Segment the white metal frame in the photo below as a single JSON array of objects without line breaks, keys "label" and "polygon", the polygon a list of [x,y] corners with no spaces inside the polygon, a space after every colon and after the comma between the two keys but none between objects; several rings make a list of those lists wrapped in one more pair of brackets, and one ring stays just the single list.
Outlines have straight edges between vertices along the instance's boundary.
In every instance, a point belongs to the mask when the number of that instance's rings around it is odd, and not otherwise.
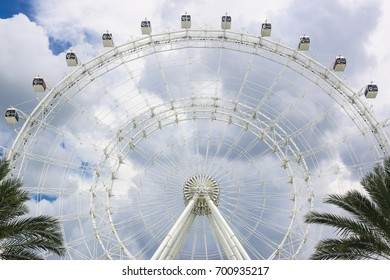
[{"label": "white metal frame", "polygon": [[[369,127],[380,148],[378,152],[386,156],[390,156],[390,147],[389,140],[382,127],[356,93],[329,69],[297,50],[265,38],[224,30],[187,30],[151,35],[117,46],[77,68],[51,89],[27,119],[17,136],[8,157],[14,161],[29,151],[29,146],[35,144],[30,140],[37,136],[35,128],[40,127],[62,133],[59,129],[50,125],[50,121],[61,108],[61,104],[71,102],[72,96],[67,95],[68,89],[75,86],[81,91],[98,77],[124,63],[166,50],[156,48],[162,45],[170,45],[172,49],[196,47],[203,48],[218,48],[223,47],[231,50],[261,56],[278,63],[273,57],[278,56],[290,61],[286,67],[305,76],[309,72],[313,83],[323,88],[343,109],[347,103],[354,111],[348,113],[354,118],[360,119],[362,123]],[[306,182],[309,192],[312,192],[310,173],[304,157],[298,146],[284,130],[278,125],[277,120],[273,120],[259,111],[261,104],[253,107],[239,102],[240,92],[235,100],[230,100],[207,96],[191,97],[193,106],[184,106],[171,96],[169,102],[155,106],[148,105],[139,115],[139,119],[129,120],[128,125],[134,126],[132,141],[124,145],[117,133],[107,146],[101,160],[102,166],[114,149],[133,149],[148,136],[172,123],[186,121],[191,112],[201,111],[209,119],[232,124],[252,133],[265,141],[268,147],[272,148],[289,175],[294,191],[299,187],[294,180],[294,170],[285,158],[295,158],[303,174],[307,174]],[[191,211],[199,196],[195,195],[188,204],[153,257],[155,259],[175,259],[191,226],[197,217]],[[228,259],[249,259],[250,257],[209,196],[204,196],[211,211],[208,218],[214,233],[221,245]],[[94,199],[100,177],[100,168],[93,169],[94,175],[93,183],[89,190],[90,194],[90,216],[96,239],[105,252],[107,258],[113,258],[101,237],[95,212],[97,206]],[[122,242],[116,231],[111,213],[107,211],[110,222],[110,230],[118,241],[127,258],[135,258]],[[22,158],[16,171],[22,178],[27,159]],[[118,158],[115,166],[112,171],[113,185],[116,170],[122,165],[121,158]],[[46,159],[37,155],[28,155],[29,159],[45,161]],[[297,205],[293,202],[292,221],[299,210]],[[308,226],[302,237],[301,248],[308,231]],[[253,114],[259,115],[268,122],[260,121]],[[69,163],[53,160],[55,164],[64,165]],[[289,237],[290,227],[281,245]],[[270,258],[275,257],[278,253],[276,249]],[[109,198],[107,194],[107,205],[110,205]],[[194,112],[193,119],[198,119]],[[265,54],[257,50],[265,50]],[[308,199],[313,199],[311,193]]]}]

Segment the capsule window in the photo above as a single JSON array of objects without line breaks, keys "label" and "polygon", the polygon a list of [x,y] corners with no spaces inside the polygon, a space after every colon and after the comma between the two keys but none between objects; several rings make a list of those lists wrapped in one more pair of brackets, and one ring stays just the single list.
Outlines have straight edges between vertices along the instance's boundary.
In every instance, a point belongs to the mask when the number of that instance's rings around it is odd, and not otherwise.
[{"label": "capsule window", "polygon": [[261,27],[261,36],[264,37],[269,37],[271,34],[272,27],[271,23],[266,23],[268,22],[264,23],[263,23]]},{"label": "capsule window", "polygon": [[231,29],[231,16],[222,16],[221,23],[221,28],[225,30],[226,29]]}]

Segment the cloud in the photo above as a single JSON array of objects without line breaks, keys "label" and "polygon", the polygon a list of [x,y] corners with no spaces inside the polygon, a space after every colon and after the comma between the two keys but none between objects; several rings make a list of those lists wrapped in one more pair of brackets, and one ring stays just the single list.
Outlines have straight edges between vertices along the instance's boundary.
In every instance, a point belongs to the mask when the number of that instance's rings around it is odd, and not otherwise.
[{"label": "cloud", "polygon": [[[39,75],[45,77],[48,84],[56,83],[64,74],[63,60],[59,57],[52,56],[48,46],[48,41],[47,34],[43,28],[30,20],[24,14],[18,14],[11,18],[7,19],[0,19],[0,34],[3,38],[7,38],[6,43],[2,46],[2,50],[0,54],[1,65],[0,70],[0,80],[2,87],[1,94],[0,109],[3,113],[7,107],[13,106],[29,114],[38,103],[43,95],[35,93],[32,87],[32,81],[35,76]],[[1,138],[2,140],[1,145],[9,146],[12,139],[11,132],[15,127],[7,126],[4,122],[0,122],[0,133],[6,133]]]},{"label": "cloud", "polygon": [[[166,47],[150,45],[144,49],[140,59],[129,59],[120,66],[121,58],[109,65],[103,65],[50,104],[43,122],[33,126],[22,147],[30,152],[20,170],[36,198],[30,204],[33,213],[45,213],[61,216],[67,241],[70,245],[69,258],[104,258],[104,249],[111,250],[113,258],[126,257],[126,249],[139,258],[149,258],[185,207],[182,192],[184,182],[195,173],[208,173],[221,184],[220,210],[246,247],[257,246],[256,251],[251,251],[252,257],[265,258],[274,253],[276,243],[291,240],[291,247],[298,250],[300,237],[306,229],[301,217],[309,210],[314,191],[314,205],[320,208],[323,195],[338,189],[342,185],[358,187],[357,182],[380,155],[376,142],[359,119],[355,125],[347,114],[351,110],[337,95],[333,98],[287,65],[283,59],[266,55],[258,57],[224,48],[170,50]],[[390,86],[385,78],[387,57],[386,41],[383,37],[388,17],[385,2],[348,1],[348,3],[332,0],[330,4],[317,1],[273,1],[266,6],[261,1],[248,5],[235,1],[153,1],[146,5],[141,1],[132,1],[131,5],[124,1],[58,1],[36,0],[30,17],[20,14],[0,21],[0,35],[8,40],[0,54],[0,79],[2,87],[0,102],[3,111],[9,106],[15,106],[28,115],[45,95],[32,92],[31,81],[36,74],[43,76],[51,88],[77,68],[66,68],[65,53],[70,48],[75,51],[82,64],[110,50],[102,47],[101,34],[107,30],[113,33],[115,45],[142,38],[139,24],[146,16],[152,23],[153,34],[180,28],[180,15],[187,11],[192,17],[192,29],[219,29],[221,16],[226,12],[232,16],[232,30],[259,35],[260,23],[267,19],[273,26],[271,39],[295,48],[300,35],[309,34],[313,42],[308,53],[327,67],[340,52],[348,57],[347,71],[338,74],[354,89],[360,89],[373,76],[378,78],[380,91],[377,100],[362,100],[378,109],[378,120],[385,120],[388,116],[386,109],[390,99],[383,94]],[[204,243],[214,243],[210,257],[219,257],[207,218],[198,218],[189,234],[191,242],[184,245],[186,252],[181,257],[188,257],[192,249],[202,252]],[[24,120],[15,126],[0,125],[1,146],[9,148]],[[319,232],[314,228],[304,249],[305,258]],[[292,215],[296,218],[291,227],[291,235],[285,233]],[[239,94],[241,103],[232,114],[235,99]],[[287,258],[289,252],[283,249],[277,257]],[[238,120],[237,125],[229,124],[229,116]],[[207,232],[208,241],[202,240],[201,231]],[[257,126],[249,126],[247,119],[256,122]],[[97,251],[90,251],[87,247],[93,244]]]},{"label": "cloud", "polygon": [[[1,35],[7,39],[7,43],[2,48],[1,57],[2,63],[5,67],[0,70],[5,83],[5,88],[15,87],[23,92],[32,91],[31,83],[34,76],[31,77],[31,73],[46,75],[55,82],[59,78],[61,73],[56,73],[54,76],[51,70],[46,73],[41,73],[46,68],[59,66],[59,59],[52,56],[48,48],[48,41],[47,34],[42,27],[31,21],[23,14],[19,14],[9,19],[1,19],[0,23],[2,26],[1,31]],[[9,95],[10,99],[18,97],[17,101],[28,100],[28,96],[25,92],[22,96],[19,94]],[[59,69],[64,69],[64,67],[59,67]],[[31,92],[29,96],[34,96]],[[19,67],[23,64],[23,68]],[[20,82],[21,80],[26,82]],[[30,97],[29,99],[34,99]]]}]

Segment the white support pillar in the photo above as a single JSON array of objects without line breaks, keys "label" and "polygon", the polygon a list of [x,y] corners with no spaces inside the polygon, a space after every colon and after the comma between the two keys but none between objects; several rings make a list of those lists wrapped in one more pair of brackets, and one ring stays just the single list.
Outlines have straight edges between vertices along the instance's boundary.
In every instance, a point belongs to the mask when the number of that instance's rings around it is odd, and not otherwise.
[{"label": "white support pillar", "polygon": [[187,237],[189,231],[196,216],[195,214],[191,213],[190,214],[190,215],[184,226],[183,227],[181,231],[180,229],[179,235],[177,238],[166,259],[168,260],[175,259],[183,245],[186,237]]},{"label": "white support pillar", "polygon": [[223,232],[224,236],[226,239],[229,245],[232,245],[232,249],[234,254],[237,259],[241,259],[250,260],[250,258],[241,244],[219,211],[209,196],[206,196],[205,199],[211,211],[211,213],[214,217],[216,222],[219,226]]},{"label": "white support pillar", "polygon": [[202,174],[197,174],[187,180],[183,189],[185,202],[187,205],[184,210],[152,257],[152,260],[166,260],[175,259],[179,253],[197,215],[207,215],[214,234],[221,246],[225,255],[228,259],[249,260],[249,256],[224,218],[219,211],[216,205],[219,194],[219,187],[216,181],[209,176]]},{"label": "white support pillar", "polygon": [[208,216],[210,223],[211,226],[215,235],[220,243],[224,251],[226,257],[230,260],[235,260],[237,259],[228,241],[227,241],[223,232],[215,220],[213,215],[209,214]]},{"label": "white support pillar", "polygon": [[191,214],[192,209],[198,197],[198,194],[194,194],[194,195],[187,205],[183,212],[178,219],[165,238],[151,259],[154,260],[161,259],[165,259],[176,241],[177,237],[183,229],[183,227],[185,227],[187,221]]}]

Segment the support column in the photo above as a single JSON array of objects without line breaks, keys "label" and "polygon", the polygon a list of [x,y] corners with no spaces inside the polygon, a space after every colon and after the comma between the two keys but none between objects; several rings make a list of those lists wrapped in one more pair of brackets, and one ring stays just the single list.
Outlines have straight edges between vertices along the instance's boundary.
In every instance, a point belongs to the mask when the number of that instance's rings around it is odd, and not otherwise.
[{"label": "support column", "polygon": [[227,259],[250,260],[249,256],[226,221],[221,214],[217,207],[219,199],[219,186],[216,180],[209,176],[204,174],[198,174],[189,178],[186,182],[183,189],[185,208],[184,210],[152,257],[152,260],[162,260],[175,259],[179,253],[197,215],[207,215],[213,232],[221,246]]},{"label": "support column", "polygon": [[190,226],[185,227],[186,223],[188,220],[191,214],[192,209],[198,197],[198,194],[194,194],[194,195],[187,205],[183,212],[178,219],[161,244],[151,259],[153,260],[162,259],[166,259],[167,256],[171,250],[174,244],[177,240],[176,240],[178,235],[182,232],[184,228],[187,228],[187,232],[189,230]]},{"label": "support column", "polygon": [[[216,224],[220,227],[215,228],[216,231],[220,231],[221,233],[216,236],[220,236],[225,239],[228,243],[230,245],[235,257],[238,259],[241,259],[250,260],[250,258],[241,244],[217,208],[209,196],[206,196],[205,199],[207,204],[211,211],[211,213],[215,219]],[[226,241],[220,240],[221,244]],[[225,252],[228,253],[230,252]]]}]

